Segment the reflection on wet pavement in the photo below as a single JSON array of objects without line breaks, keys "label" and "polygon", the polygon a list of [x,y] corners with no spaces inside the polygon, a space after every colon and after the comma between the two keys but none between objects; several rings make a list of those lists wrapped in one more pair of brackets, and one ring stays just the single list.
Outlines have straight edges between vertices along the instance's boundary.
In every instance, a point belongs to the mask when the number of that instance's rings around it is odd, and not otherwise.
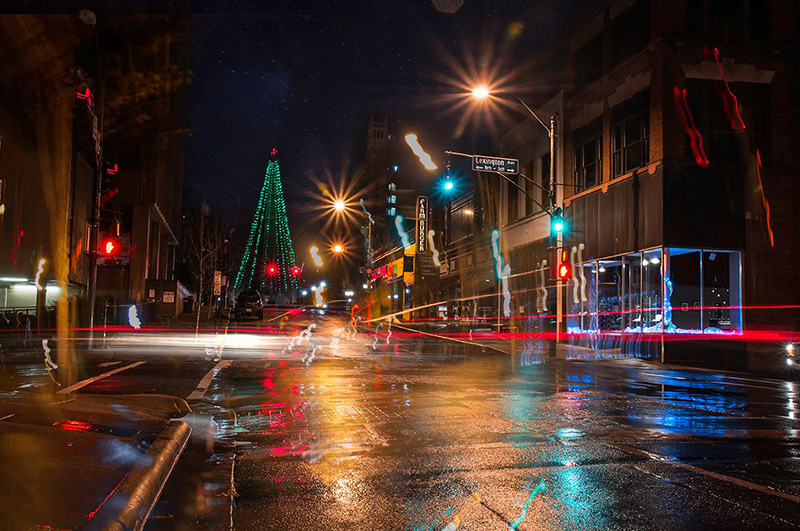
[{"label": "reflection on wet pavement", "polygon": [[[310,323],[301,321],[283,341],[266,343],[260,355],[226,347],[222,358],[233,362],[217,373],[203,398],[192,403],[195,441],[189,455],[184,456],[148,529],[220,529],[301,529],[614,529],[686,527],[773,528],[800,524],[800,496],[798,429],[795,419],[797,384],[702,371],[678,370],[639,360],[528,363],[526,356],[499,354],[433,338],[396,334],[387,345],[388,330],[364,329],[358,334],[346,334],[347,319],[317,318],[314,333],[295,342]],[[203,374],[209,366],[193,358],[183,361],[179,371]],[[35,369],[19,365],[17,376]]]}]

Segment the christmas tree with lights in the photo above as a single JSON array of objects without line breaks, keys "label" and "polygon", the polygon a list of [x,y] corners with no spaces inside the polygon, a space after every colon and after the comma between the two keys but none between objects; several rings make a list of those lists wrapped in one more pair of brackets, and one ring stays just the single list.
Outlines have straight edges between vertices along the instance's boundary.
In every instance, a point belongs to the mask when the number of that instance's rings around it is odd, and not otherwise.
[{"label": "christmas tree with lights", "polygon": [[242,261],[234,283],[234,290],[254,289],[261,291],[262,295],[269,295],[287,302],[294,298],[298,285],[297,277],[300,270],[295,264],[295,257],[292,245],[277,156],[277,150],[273,148],[266,172]]}]

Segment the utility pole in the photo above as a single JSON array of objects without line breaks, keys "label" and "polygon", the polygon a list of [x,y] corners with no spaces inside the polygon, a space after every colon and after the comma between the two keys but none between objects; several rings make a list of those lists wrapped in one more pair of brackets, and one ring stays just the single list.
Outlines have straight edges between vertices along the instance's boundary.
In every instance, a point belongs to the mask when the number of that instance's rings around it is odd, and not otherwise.
[{"label": "utility pole", "polygon": [[98,73],[100,89],[100,116],[99,121],[92,105],[88,105],[92,116],[92,125],[95,148],[96,162],[92,216],[89,222],[90,233],[89,238],[89,248],[90,270],[87,289],[89,301],[89,332],[90,346],[92,343],[96,300],[97,268],[99,237],[100,211],[102,194],[103,130],[104,100],[104,84],[102,76],[102,67],[99,46],[99,37],[96,25],[96,14],[90,10],[80,10],[79,15],[80,20],[92,26],[95,40],[98,64]]}]

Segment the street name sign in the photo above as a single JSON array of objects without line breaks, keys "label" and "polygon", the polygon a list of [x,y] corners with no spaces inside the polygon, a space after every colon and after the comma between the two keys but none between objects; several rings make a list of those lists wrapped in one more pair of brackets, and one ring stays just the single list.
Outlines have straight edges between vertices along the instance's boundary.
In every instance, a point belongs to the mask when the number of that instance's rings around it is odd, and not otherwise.
[{"label": "street name sign", "polygon": [[472,167],[473,171],[479,171],[498,172],[515,175],[519,173],[519,160],[479,155],[474,155],[472,158]]}]

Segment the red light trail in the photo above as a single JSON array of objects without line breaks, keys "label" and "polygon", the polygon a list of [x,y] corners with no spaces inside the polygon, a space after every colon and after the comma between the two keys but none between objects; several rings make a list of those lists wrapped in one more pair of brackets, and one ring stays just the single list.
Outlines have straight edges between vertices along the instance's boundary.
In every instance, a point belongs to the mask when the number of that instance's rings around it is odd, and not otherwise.
[{"label": "red light trail", "polygon": [[690,141],[690,147],[695,158],[696,163],[701,167],[708,167],[709,161],[704,150],[702,136],[696,126],[686,98],[687,94],[686,89],[680,90],[676,85],[673,89],[673,94],[676,106],[680,115],[684,129]]}]

